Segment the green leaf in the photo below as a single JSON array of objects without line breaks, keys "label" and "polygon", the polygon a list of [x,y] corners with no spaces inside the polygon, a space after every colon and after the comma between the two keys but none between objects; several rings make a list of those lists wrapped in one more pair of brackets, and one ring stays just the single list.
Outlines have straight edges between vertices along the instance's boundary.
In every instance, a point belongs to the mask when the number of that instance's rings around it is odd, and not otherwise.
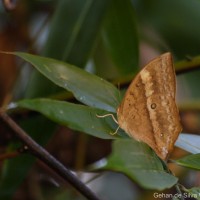
[{"label": "green leaf", "polygon": [[113,136],[109,133],[113,133],[116,130],[117,126],[113,121],[112,118],[105,118],[103,119],[96,116],[97,115],[102,115],[106,114],[106,112],[102,110],[82,105],[59,101],[47,99],[34,99],[30,100],[26,99],[28,100],[23,100],[18,102],[18,106],[36,111],[40,112],[41,113],[47,117],[55,122],[59,123],[59,124],[67,126],[75,130],[84,132],[99,138],[108,139],[117,138]]},{"label": "green leaf", "polygon": [[200,146],[199,148],[200,140],[200,136],[198,135],[191,134],[181,133],[178,138],[175,144],[176,146],[185,150],[191,153],[195,154],[200,153]]},{"label": "green leaf", "polygon": [[[50,29],[46,44],[42,53],[45,56],[65,61],[72,64],[83,68],[86,64],[96,43],[96,40],[99,34],[99,30],[101,29],[103,20],[109,4],[110,4],[110,0],[102,0],[98,1],[94,0],[59,0],[57,4],[56,10],[54,14],[50,23]],[[26,98],[45,97],[51,95],[55,93],[60,92],[59,88],[54,85],[35,71],[31,77],[28,87],[26,91]]]},{"label": "green leaf", "polygon": [[57,9],[51,24],[50,34],[49,34],[46,46],[45,47],[44,54],[57,59],[59,58],[75,65],[84,67],[90,55],[90,52],[94,44],[99,31],[101,27],[104,16],[108,6],[110,4],[110,0],[103,0],[99,1],[93,0],[84,0],[86,1],[78,0],[61,0],[58,5]]},{"label": "green leaf", "polygon": [[176,184],[178,179],[172,175],[167,173],[164,169],[162,163],[152,150],[145,144],[141,142],[136,141],[132,139],[119,139],[114,141],[113,148],[113,152],[108,159],[108,162],[104,169],[114,170],[125,174],[145,188],[152,189],[163,190],[171,187]]},{"label": "green leaf", "polygon": [[110,112],[116,112],[116,108],[117,108],[120,101],[119,98],[119,92],[115,86],[101,78],[85,71],[72,65],[54,59],[37,56],[25,53],[15,52],[14,55],[16,55],[30,63],[39,71],[45,76],[53,82],[59,86],[72,92],[77,99],[81,102],[87,105],[98,108],[106,110]]},{"label": "green leaf", "polygon": [[114,63],[118,68],[120,75],[125,74],[135,73],[138,69],[138,42],[138,36],[137,32],[135,16],[135,12],[130,1],[131,0],[123,0],[125,1],[117,0],[112,0],[111,5],[109,8],[104,25],[103,32],[103,40],[108,51],[109,52]]},{"label": "green leaf", "polygon": [[189,155],[177,160],[175,160],[176,163],[182,166],[187,167],[193,169],[200,170],[200,154],[196,154],[192,155]]}]

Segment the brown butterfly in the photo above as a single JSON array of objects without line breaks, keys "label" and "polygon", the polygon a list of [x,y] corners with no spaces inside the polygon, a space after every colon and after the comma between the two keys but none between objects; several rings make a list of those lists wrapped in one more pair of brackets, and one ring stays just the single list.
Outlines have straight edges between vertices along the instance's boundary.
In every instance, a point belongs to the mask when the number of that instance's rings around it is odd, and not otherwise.
[{"label": "brown butterfly", "polygon": [[176,86],[176,79],[171,53],[166,53],[158,57],[153,60],[142,69],[135,78],[130,85],[126,93],[122,102],[117,111],[118,123],[121,128],[126,131],[129,135],[137,140],[144,142],[150,146],[156,153],[161,159],[166,160],[173,149],[176,140],[178,136],[182,129],[180,122],[179,112],[175,102]]}]

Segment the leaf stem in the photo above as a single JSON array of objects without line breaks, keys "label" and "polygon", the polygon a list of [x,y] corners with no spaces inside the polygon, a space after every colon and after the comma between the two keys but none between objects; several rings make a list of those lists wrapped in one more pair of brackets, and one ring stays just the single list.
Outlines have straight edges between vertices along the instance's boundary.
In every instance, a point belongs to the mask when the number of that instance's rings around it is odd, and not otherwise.
[{"label": "leaf stem", "polygon": [[0,117],[2,120],[15,134],[29,149],[31,153],[39,159],[41,160],[51,168],[58,174],[72,185],[84,196],[88,199],[91,200],[99,200],[99,199],[93,191],[92,191],[82,182],[68,169],[61,163],[57,160],[41,146],[37,143],[20,127],[7,115],[4,111],[0,110]]},{"label": "leaf stem", "polygon": [[176,190],[180,195],[180,199],[183,200],[184,200],[184,198],[181,190],[178,183],[175,185]]},{"label": "leaf stem", "polygon": [[[175,186],[176,190],[178,193],[179,195],[180,193],[180,199],[183,200],[184,200],[184,199],[183,195],[179,186],[179,185],[178,181]],[[167,172],[168,173],[172,175],[173,175],[173,174],[169,168],[168,167],[166,162],[162,160],[161,161],[162,163],[164,168]]]}]

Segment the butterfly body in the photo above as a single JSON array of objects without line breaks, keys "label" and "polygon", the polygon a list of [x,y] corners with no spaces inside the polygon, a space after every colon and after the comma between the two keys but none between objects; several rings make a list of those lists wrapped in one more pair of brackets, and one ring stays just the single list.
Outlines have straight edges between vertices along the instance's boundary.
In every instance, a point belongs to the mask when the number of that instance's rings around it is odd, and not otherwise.
[{"label": "butterfly body", "polygon": [[175,72],[173,66],[172,58],[170,53],[166,53],[155,59],[148,64],[147,64],[145,68],[141,70],[132,82],[129,87],[122,102],[117,111],[118,121],[120,127],[126,131],[129,135],[137,140],[142,141],[148,144],[157,154],[161,159],[165,160],[173,149],[174,144],[178,136],[182,129],[181,127],[179,114],[177,106],[175,101],[176,85]]}]

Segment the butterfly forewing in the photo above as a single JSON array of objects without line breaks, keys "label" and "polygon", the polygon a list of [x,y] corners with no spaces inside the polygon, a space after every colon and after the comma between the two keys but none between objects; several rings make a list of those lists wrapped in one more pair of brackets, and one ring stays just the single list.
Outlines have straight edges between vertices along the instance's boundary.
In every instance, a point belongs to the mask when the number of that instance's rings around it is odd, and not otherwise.
[{"label": "butterfly forewing", "polygon": [[121,104],[118,109],[117,113],[118,117],[119,126],[123,129],[132,137],[136,139],[144,142],[151,146],[160,158],[166,159],[168,155],[172,150],[175,142],[181,129],[179,114],[175,101],[176,83],[175,78],[175,74],[172,61],[171,55],[170,53],[166,53],[157,58],[152,61],[143,69],[138,74],[130,85]]}]

